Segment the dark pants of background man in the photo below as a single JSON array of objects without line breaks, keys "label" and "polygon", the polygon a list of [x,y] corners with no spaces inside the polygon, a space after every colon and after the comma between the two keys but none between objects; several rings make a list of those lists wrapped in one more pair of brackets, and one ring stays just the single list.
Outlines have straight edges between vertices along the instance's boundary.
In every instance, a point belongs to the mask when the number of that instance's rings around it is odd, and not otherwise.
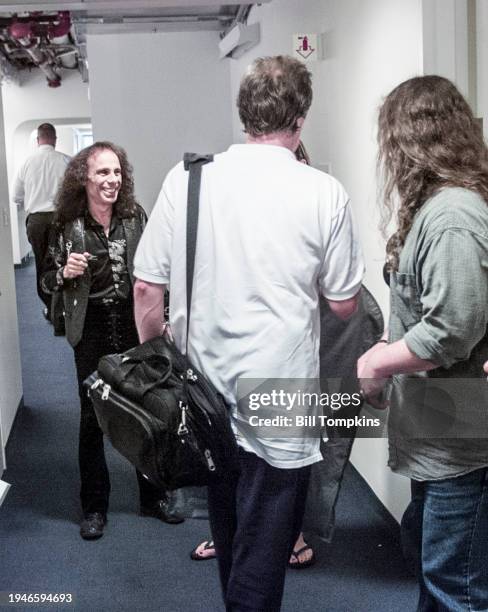
[{"label": "dark pants of background man", "polygon": [[[97,305],[89,303],[86,315],[82,338],[74,350],[81,407],[79,442],[79,462],[81,481],[80,495],[83,514],[99,512],[105,515],[108,508],[110,489],[110,481],[104,451],[103,434],[99,426],[92,403],[83,387],[83,381],[97,368],[99,360],[103,355],[125,351],[139,343],[134,321],[132,299],[118,304]],[[136,470],[139,487],[141,506],[151,507],[159,500],[165,498],[165,493],[151,484]]]},{"label": "dark pants of background man", "polygon": [[48,243],[49,233],[54,214],[53,212],[38,212],[29,214],[26,221],[26,231],[28,240],[31,245],[35,260],[36,270],[37,292],[40,298],[48,309],[48,314],[50,311],[51,299],[51,295],[47,294],[43,292],[40,283],[40,278],[42,271],[42,265],[48,249]]},{"label": "dark pants of background man", "polygon": [[227,612],[279,612],[281,604],[287,563],[301,529],[310,474],[310,466],[296,469],[280,469],[272,466],[254,454],[239,449],[240,472],[210,487],[208,493],[209,516],[213,539],[215,544],[224,599]]},{"label": "dark pants of background man", "polygon": [[432,481],[412,481],[412,499],[402,519],[402,540],[406,556],[413,564],[420,584],[420,594],[417,612],[478,611],[488,610],[488,468],[481,468],[458,477]]}]

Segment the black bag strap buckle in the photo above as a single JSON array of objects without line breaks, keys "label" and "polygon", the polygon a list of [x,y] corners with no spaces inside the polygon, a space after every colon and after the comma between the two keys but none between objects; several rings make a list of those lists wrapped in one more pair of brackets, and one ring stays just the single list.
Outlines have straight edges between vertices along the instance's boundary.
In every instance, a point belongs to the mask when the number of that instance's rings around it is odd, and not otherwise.
[{"label": "black bag strap buckle", "polygon": [[191,165],[199,163],[200,165],[204,165],[209,162],[213,161],[213,154],[204,154],[185,152],[183,159],[184,164],[184,168],[187,172],[189,170]]}]

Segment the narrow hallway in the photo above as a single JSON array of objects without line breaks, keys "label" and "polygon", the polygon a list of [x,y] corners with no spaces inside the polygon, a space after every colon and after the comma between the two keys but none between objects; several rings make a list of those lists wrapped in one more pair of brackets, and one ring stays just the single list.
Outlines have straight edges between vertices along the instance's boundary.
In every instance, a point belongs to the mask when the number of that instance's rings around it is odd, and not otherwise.
[{"label": "narrow hallway", "polygon": [[[1,592],[72,594],[74,603],[70,605],[30,605],[24,609],[95,611],[199,612],[221,610],[216,562],[196,563],[189,559],[189,551],[209,534],[207,521],[189,519],[181,525],[171,526],[152,519],[138,517],[136,478],[130,466],[106,444],[112,482],[112,490],[108,524],[104,537],[98,542],[82,541],[78,534],[79,517],[77,460],[78,402],[72,353],[65,339],[52,336],[52,328],[42,319],[40,303],[35,293],[34,266],[16,270],[25,405],[19,411],[7,448],[7,470],[2,477],[12,486],[0,511]],[[318,559],[317,566],[302,572],[288,572],[283,610],[342,612],[406,612],[415,608],[416,596],[415,581],[407,574],[398,543],[399,530],[352,467],[348,469],[337,511],[337,528],[334,543],[330,546],[313,541]]]}]

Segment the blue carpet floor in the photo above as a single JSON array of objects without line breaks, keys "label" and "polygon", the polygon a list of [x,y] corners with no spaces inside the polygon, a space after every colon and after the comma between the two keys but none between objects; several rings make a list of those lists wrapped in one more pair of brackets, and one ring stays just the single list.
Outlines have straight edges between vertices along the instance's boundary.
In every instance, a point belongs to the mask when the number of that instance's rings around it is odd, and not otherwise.
[{"label": "blue carpet floor", "polygon": [[[41,305],[35,293],[35,279],[33,265],[16,271],[25,405],[19,412],[7,448],[7,469],[3,477],[12,486],[0,511],[0,592],[73,593],[74,605],[36,605],[4,608],[8,610],[74,610],[82,612],[218,612],[223,610],[215,561],[191,562],[188,552],[209,533],[205,520],[187,520],[183,525],[171,526],[138,515],[136,478],[132,468],[108,447],[107,453],[112,483],[111,503],[105,537],[95,542],[82,541],[78,534],[79,509],[78,503],[77,447],[78,405],[72,352],[64,338],[55,338],[41,314]],[[334,542],[329,545],[313,542],[319,562],[312,568],[299,572],[288,571],[283,612],[407,612],[415,609],[416,597],[415,582],[407,574],[400,550],[398,528],[386,514],[356,471],[349,467],[337,510],[337,528]]]}]

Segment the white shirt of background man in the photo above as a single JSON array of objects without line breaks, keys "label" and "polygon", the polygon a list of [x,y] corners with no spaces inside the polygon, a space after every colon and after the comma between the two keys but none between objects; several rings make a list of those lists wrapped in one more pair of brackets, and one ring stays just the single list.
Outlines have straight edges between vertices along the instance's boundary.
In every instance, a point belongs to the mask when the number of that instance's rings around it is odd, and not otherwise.
[{"label": "white shirt of background man", "polygon": [[54,199],[60,183],[71,157],[55,150],[54,146],[47,144],[43,144],[38,147],[37,151],[26,160],[20,169],[15,182],[13,200],[29,214],[41,212],[54,212]]}]

